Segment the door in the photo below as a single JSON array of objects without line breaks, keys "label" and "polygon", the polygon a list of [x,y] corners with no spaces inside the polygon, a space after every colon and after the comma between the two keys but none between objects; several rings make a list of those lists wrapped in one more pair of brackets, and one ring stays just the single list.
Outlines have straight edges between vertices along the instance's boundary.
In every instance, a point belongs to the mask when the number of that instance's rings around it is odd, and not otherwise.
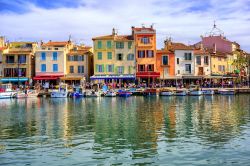
[{"label": "door", "polygon": [[204,75],[203,72],[203,67],[199,67],[198,75]]}]

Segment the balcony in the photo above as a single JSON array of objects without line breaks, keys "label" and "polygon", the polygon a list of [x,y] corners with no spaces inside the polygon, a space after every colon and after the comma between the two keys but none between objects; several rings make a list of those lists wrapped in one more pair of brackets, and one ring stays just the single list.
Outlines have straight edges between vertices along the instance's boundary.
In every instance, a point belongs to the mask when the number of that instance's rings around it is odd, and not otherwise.
[{"label": "balcony", "polygon": [[9,51],[12,52],[32,52],[33,49],[31,47],[27,47],[25,48],[10,48]]}]

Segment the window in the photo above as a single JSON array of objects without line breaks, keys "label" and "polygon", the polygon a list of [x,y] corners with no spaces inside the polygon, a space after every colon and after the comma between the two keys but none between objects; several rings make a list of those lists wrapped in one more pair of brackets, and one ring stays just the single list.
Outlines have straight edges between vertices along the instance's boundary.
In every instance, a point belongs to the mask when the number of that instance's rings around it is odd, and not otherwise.
[{"label": "window", "polygon": [[185,69],[186,73],[191,73],[191,64],[185,64]]},{"label": "window", "polygon": [[141,43],[145,44],[149,44],[150,42],[149,37],[142,37],[141,39]]},{"label": "window", "polygon": [[119,74],[123,74],[124,72],[124,66],[118,66],[117,69],[117,73]]},{"label": "window", "polygon": [[41,64],[41,72],[46,72],[46,64]]},{"label": "window", "polygon": [[107,65],[107,72],[114,72],[114,65]]},{"label": "window", "polygon": [[168,65],[168,56],[167,55],[163,55],[162,58],[162,65]]},{"label": "window", "polygon": [[112,58],[112,52],[108,52],[107,55],[107,59],[111,60]]},{"label": "window", "polygon": [[138,71],[141,72],[145,71],[145,65],[138,65]]},{"label": "window", "polygon": [[104,72],[104,65],[96,65],[96,71],[99,72]]},{"label": "window", "polygon": [[53,72],[58,72],[58,64],[53,64]]},{"label": "window", "polygon": [[74,61],[74,56],[68,55],[68,61]]},{"label": "window", "polygon": [[102,52],[98,52],[98,60],[102,60]]},{"label": "window", "polygon": [[128,44],[128,49],[131,49],[132,47],[132,41],[129,41]]},{"label": "window", "polygon": [[78,73],[84,73],[84,66],[78,66]]},{"label": "window", "polygon": [[53,52],[53,56],[52,60],[55,61],[57,61],[57,52]]},{"label": "window", "polygon": [[18,63],[21,64],[26,63],[26,55],[19,55],[18,58]]},{"label": "window", "polygon": [[204,63],[205,65],[209,65],[209,57],[208,56],[204,56]]},{"label": "window", "polygon": [[53,48],[56,50],[58,50],[58,48]]},{"label": "window", "polygon": [[192,60],[192,54],[190,53],[184,53],[184,59],[187,60]]},{"label": "window", "polygon": [[70,73],[74,73],[74,66],[70,66],[69,68],[70,72],[69,70]]},{"label": "window", "polygon": [[145,56],[145,51],[144,50],[140,50],[139,52],[138,50],[138,58],[144,58]]},{"label": "window", "polygon": [[41,60],[46,60],[46,54],[47,53],[43,52],[41,54]]},{"label": "window", "polygon": [[147,57],[150,58],[154,57],[154,51],[152,50],[147,50]]},{"label": "window", "polygon": [[12,56],[6,56],[6,63],[15,63],[14,58],[15,60],[14,56],[10,55]]},{"label": "window", "polygon": [[111,42],[112,41],[107,41],[107,48],[111,49],[110,48],[112,47]]},{"label": "window", "polygon": [[147,71],[154,71],[154,65],[152,64],[148,65],[147,66]]},{"label": "window", "polygon": [[123,59],[123,54],[117,54],[117,60],[122,61]]},{"label": "window", "polygon": [[218,69],[220,72],[224,72],[225,70],[225,66],[223,65],[218,65]]},{"label": "window", "polygon": [[134,54],[128,54],[127,59],[127,60],[131,61],[134,60]]},{"label": "window", "polygon": [[179,64],[179,58],[177,58],[177,64]]},{"label": "window", "polygon": [[124,47],[124,42],[116,42],[116,48],[119,49],[123,49]]},{"label": "window", "polygon": [[98,45],[97,48],[100,49],[102,48],[102,41],[98,41]]},{"label": "window", "polygon": [[197,65],[201,65],[201,56],[197,56],[196,59],[196,63]]},{"label": "window", "polygon": [[84,55],[78,55],[78,61],[84,61]]},{"label": "window", "polygon": [[218,61],[221,61],[221,57],[218,57]]},{"label": "window", "polygon": [[179,71],[178,69],[177,74],[180,74],[180,70]]}]

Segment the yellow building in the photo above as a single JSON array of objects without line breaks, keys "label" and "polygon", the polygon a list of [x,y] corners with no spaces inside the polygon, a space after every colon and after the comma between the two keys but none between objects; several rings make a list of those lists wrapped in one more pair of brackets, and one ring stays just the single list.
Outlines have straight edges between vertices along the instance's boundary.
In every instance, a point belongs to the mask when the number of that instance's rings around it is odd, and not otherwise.
[{"label": "yellow building", "polygon": [[112,82],[116,81],[117,82],[122,80],[125,81],[130,81],[135,79],[135,64],[134,45],[133,36],[127,35],[117,35],[117,34],[113,28],[112,34],[111,35],[96,37],[91,40],[93,40],[94,48],[94,76],[91,77],[91,80],[97,80],[107,82]]},{"label": "yellow building", "polygon": [[93,58],[92,47],[82,46],[74,46],[69,52],[67,55],[66,66],[66,75],[65,77],[61,77],[60,79],[65,81],[66,82],[70,82],[75,84],[79,84],[82,81],[89,81],[90,76],[92,76],[93,72]]},{"label": "yellow building", "polygon": [[3,79],[2,77],[1,82],[6,83],[16,83],[20,84],[20,83],[24,84],[24,83],[29,81],[32,82],[32,77],[33,77],[35,73],[34,74],[35,61],[34,54],[37,48],[37,43],[31,42],[12,42],[8,44],[6,49],[3,53],[2,61]]},{"label": "yellow building", "polygon": [[226,74],[228,70],[227,65],[228,67],[227,54],[227,53],[220,52],[216,51],[216,52],[211,53],[211,75],[224,75]]}]

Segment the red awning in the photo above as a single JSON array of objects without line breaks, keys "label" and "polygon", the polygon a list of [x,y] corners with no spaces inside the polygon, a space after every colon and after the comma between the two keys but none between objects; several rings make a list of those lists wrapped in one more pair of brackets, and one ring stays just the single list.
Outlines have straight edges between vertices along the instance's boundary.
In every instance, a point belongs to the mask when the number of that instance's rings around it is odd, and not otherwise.
[{"label": "red awning", "polygon": [[52,77],[54,76],[50,77],[41,77],[37,76],[32,78],[34,79],[32,80],[56,80],[60,77]]},{"label": "red awning", "polygon": [[160,72],[137,72],[136,75],[136,77],[145,78],[156,78],[160,77]]}]

